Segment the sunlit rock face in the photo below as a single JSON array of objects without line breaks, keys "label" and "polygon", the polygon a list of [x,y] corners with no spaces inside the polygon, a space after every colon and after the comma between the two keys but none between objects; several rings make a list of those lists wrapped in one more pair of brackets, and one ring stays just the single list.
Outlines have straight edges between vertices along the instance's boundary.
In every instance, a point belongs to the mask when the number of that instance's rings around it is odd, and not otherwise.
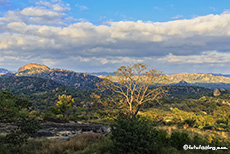
[{"label": "sunlit rock face", "polygon": [[221,92],[217,89],[215,89],[213,92],[214,97],[215,96],[217,96],[221,95]]},{"label": "sunlit rock face", "polygon": [[45,65],[36,64],[32,63],[33,64],[28,64],[23,66],[18,69],[17,74],[17,75],[30,74],[42,73],[43,72],[48,71],[51,69]]}]

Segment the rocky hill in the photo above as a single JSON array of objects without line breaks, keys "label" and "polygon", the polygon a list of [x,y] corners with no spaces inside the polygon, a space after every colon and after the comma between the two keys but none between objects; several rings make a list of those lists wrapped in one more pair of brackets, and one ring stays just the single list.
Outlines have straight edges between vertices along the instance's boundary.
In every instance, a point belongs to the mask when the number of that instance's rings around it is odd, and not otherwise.
[{"label": "rocky hill", "polygon": [[31,63],[32,64],[28,64],[20,67],[17,72],[17,75],[20,75],[18,76],[23,75],[37,74],[40,73],[47,72],[51,69],[50,68],[44,65],[37,64]]},{"label": "rocky hill", "polygon": [[87,73],[77,73],[73,71],[62,69],[51,69],[48,67],[44,65],[34,64],[28,64],[19,68],[19,69],[17,72],[16,76],[33,76],[47,79],[51,79],[55,81],[56,82],[63,84],[70,87],[83,88],[96,88],[96,84],[102,80],[102,79],[92,75],[90,75]]}]

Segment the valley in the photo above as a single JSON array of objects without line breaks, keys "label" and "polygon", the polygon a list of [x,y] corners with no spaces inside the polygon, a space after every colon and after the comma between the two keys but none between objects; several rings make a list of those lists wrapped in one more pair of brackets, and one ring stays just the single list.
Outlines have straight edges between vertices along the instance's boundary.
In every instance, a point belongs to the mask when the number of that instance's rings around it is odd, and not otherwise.
[{"label": "valley", "polygon": [[[83,139],[80,137],[88,138],[87,145],[76,151],[81,151],[86,153],[87,149],[91,152],[95,152],[91,146],[96,146],[96,152],[100,153],[100,147],[104,146],[106,152],[111,152],[114,142],[112,135],[114,135],[113,125],[120,129],[125,129],[116,122],[122,122],[126,128],[133,129],[123,123],[135,122],[138,121],[135,129],[141,128],[150,134],[152,132],[147,128],[155,128],[157,141],[157,146],[164,144],[166,152],[172,150],[182,154],[181,148],[185,141],[194,144],[209,144],[213,146],[220,146],[229,147],[230,142],[230,90],[229,86],[230,78],[222,76],[217,76],[209,74],[191,74],[187,73],[170,75],[166,75],[170,83],[163,86],[160,90],[166,92],[162,96],[143,105],[138,112],[137,118],[132,118],[127,121],[119,121],[120,117],[127,117],[128,113],[125,106],[116,106],[116,101],[122,103],[122,97],[110,90],[101,92],[98,86],[102,81],[106,81],[110,84],[117,86],[122,82],[115,83],[107,79],[101,74],[78,73],[73,71],[62,69],[51,69],[45,65],[33,64],[29,64],[19,68],[16,73],[5,71],[0,76],[0,106],[1,142],[7,145],[21,145],[17,148],[11,148],[12,151],[18,150],[22,153],[35,151],[39,148],[32,149],[31,144],[42,144],[47,142],[47,145],[57,144],[58,140],[63,139],[67,140],[60,145],[59,153],[66,152],[64,147],[71,142],[75,143],[71,146],[84,146],[74,141]],[[6,134],[10,134],[14,139],[17,134],[20,140],[5,140],[4,137],[10,137]],[[160,83],[154,85],[149,87],[149,90],[156,91]],[[29,144],[25,145],[21,140],[29,140]],[[0,147],[1,150],[10,151],[5,147]],[[175,145],[172,142],[183,139]],[[114,77],[115,81],[119,81],[119,76]],[[160,147],[162,152],[164,153],[164,148]],[[9,128],[14,130],[13,135]],[[43,145],[44,150],[49,148]],[[135,75],[132,79],[138,79]],[[94,136],[100,136],[95,140]],[[224,150],[219,153],[226,153]],[[45,140],[49,137],[50,141]],[[206,152],[199,151],[201,154]],[[141,82],[135,86],[141,85]],[[142,124],[145,128],[138,124]],[[50,148],[48,151],[52,153]],[[126,136],[126,133],[121,136]]]}]

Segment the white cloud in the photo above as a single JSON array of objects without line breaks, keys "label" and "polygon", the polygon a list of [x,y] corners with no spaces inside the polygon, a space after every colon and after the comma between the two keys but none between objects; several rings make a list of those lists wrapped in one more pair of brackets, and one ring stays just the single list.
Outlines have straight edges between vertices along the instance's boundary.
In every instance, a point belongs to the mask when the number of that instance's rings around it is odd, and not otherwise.
[{"label": "white cloud", "polygon": [[10,22],[24,22],[28,24],[32,24],[51,25],[64,25],[67,20],[71,20],[69,16],[68,18],[66,12],[70,11],[70,7],[66,4],[61,3],[63,2],[58,2],[52,3],[45,1],[39,1],[41,2],[37,2],[35,6],[28,7],[21,10],[10,10],[2,17],[0,17],[0,22],[1,24],[4,22],[8,24]]},{"label": "white cloud", "polygon": [[157,6],[154,6],[153,8],[158,11],[161,11],[163,9]]},{"label": "white cloud", "polygon": [[183,15],[178,15],[174,17],[171,18],[174,19],[178,19],[183,18]]},{"label": "white cloud", "polygon": [[75,6],[81,10],[87,10],[89,8],[84,5],[76,4]]},{"label": "white cloud", "polygon": [[[140,56],[140,52],[143,50],[149,55],[166,55],[170,53],[177,54],[191,54],[195,51],[195,55],[211,48],[214,50],[225,50],[229,49],[229,45],[223,41],[230,36],[230,14],[222,14],[220,15],[211,15],[188,20],[180,20],[163,23],[158,23],[137,21],[137,22],[130,21],[110,22],[109,24],[96,26],[88,22],[75,23],[66,27],[43,25],[38,25],[28,24],[19,20],[18,22],[12,21],[8,22],[6,29],[10,32],[17,32],[25,38],[32,37],[42,44],[37,44],[37,48],[40,49],[40,45],[46,47],[45,42],[39,40],[53,40],[56,47],[60,47],[60,50],[64,50],[68,49],[68,52],[74,52],[77,47],[79,54],[82,51],[88,52],[90,56],[95,56],[92,54],[97,53],[99,57],[101,55],[122,55],[126,56],[132,54],[135,56]],[[14,35],[8,33],[8,38],[14,40]],[[34,15],[45,15],[43,14],[39,14],[39,11],[34,13]],[[47,46],[47,50],[54,46]],[[200,50],[195,50],[195,48],[200,48]],[[220,47],[219,43],[223,43]]]},{"label": "white cloud", "polygon": [[195,63],[199,64],[204,63],[230,63],[230,53],[222,53],[214,51],[210,51],[208,52],[204,52],[200,55],[192,55],[182,56],[178,56],[171,54],[168,55],[162,58],[159,58],[158,61],[168,62],[173,63]]},{"label": "white cloud", "polygon": [[216,12],[217,11],[215,7],[209,7],[209,9]]},{"label": "white cloud", "polygon": [[26,8],[21,11],[22,16],[23,15],[30,16],[40,16],[38,17],[42,16],[55,17],[56,17],[60,15],[60,14],[54,11],[48,10],[44,8],[36,7],[28,7],[30,8]]},{"label": "white cloud", "polygon": [[37,5],[44,6],[55,11],[61,12],[64,11],[70,11],[70,9],[69,4],[65,4],[61,1],[53,1],[53,3],[52,3],[45,1],[40,1],[36,3]]}]

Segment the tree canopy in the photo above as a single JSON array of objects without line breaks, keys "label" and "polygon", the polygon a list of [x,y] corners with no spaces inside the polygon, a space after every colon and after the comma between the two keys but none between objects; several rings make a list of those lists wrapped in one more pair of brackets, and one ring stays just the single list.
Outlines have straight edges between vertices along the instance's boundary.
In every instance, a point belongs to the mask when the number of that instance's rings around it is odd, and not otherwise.
[{"label": "tree canopy", "polygon": [[152,68],[152,67],[142,63],[138,63],[133,65],[122,66],[115,71],[113,75],[108,76],[100,83],[99,83],[98,87],[103,94],[108,94],[107,100],[105,102],[111,103],[117,107],[125,110],[125,112],[130,118],[135,117],[142,107],[147,103],[155,100],[159,100],[165,94],[166,90],[163,89],[163,85],[168,82],[168,80],[162,71],[158,71],[157,69]]}]

